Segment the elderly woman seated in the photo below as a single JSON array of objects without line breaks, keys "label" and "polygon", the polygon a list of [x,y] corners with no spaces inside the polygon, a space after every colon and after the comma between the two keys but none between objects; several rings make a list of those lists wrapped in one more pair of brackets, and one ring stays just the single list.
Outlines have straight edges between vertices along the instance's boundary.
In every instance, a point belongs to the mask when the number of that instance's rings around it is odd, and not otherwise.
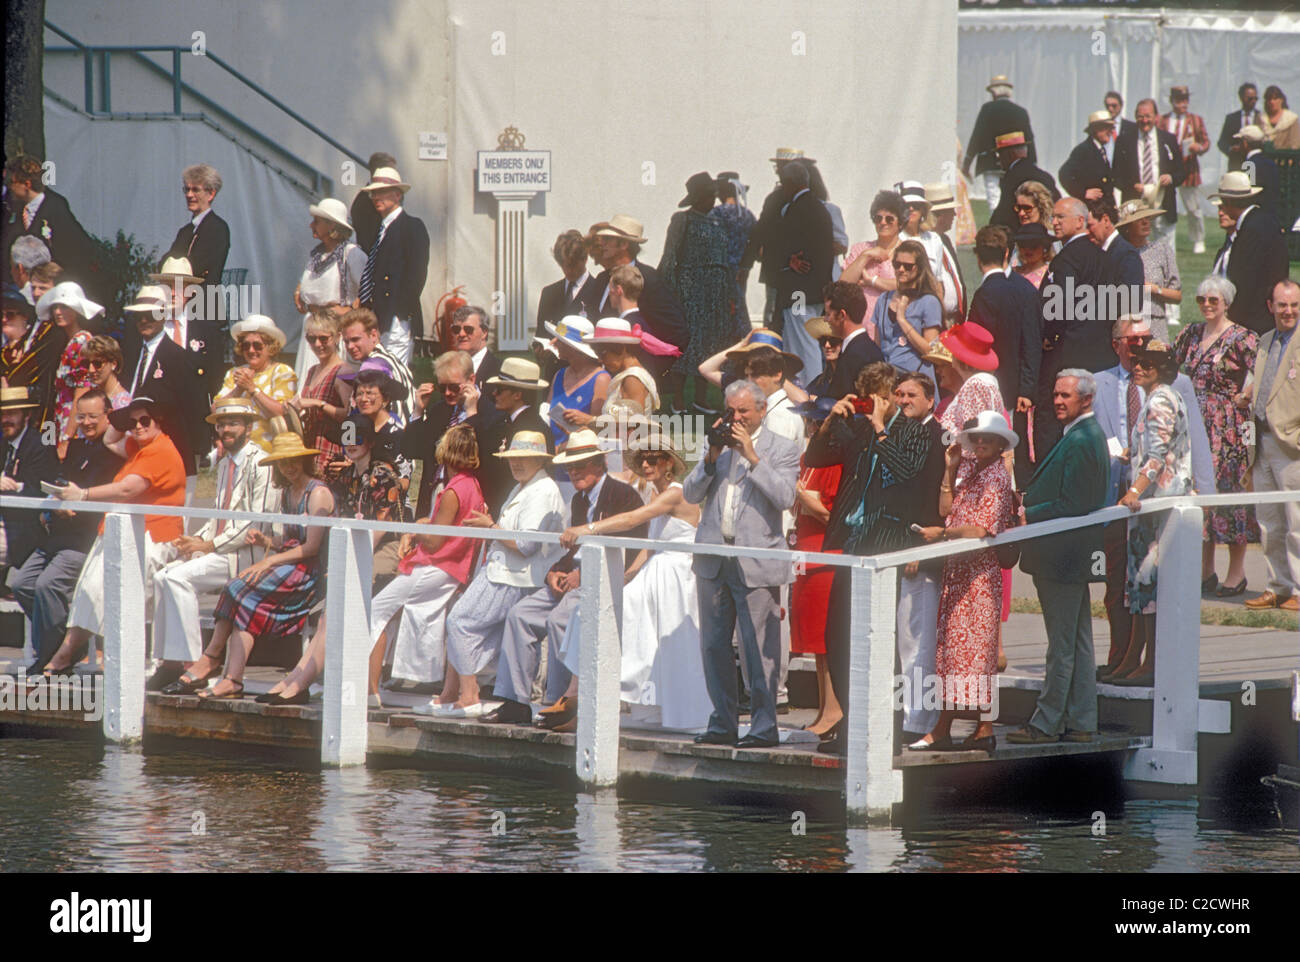
[{"label": "elderly woman seated", "polygon": [[231,335],[237,346],[237,353],[244,358],[245,364],[231,368],[226,375],[218,397],[239,396],[250,398],[265,415],[254,427],[253,440],[265,450],[270,451],[273,433],[271,423],[272,418],[283,416],[285,404],[297,394],[297,376],[289,365],[275,361],[276,357],[285,345],[286,337],[271,318],[254,314],[231,326]]},{"label": "elderly woman seated", "polygon": [[[56,496],[66,501],[93,501],[182,506],[185,501],[185,473],[183,461],[172,441],[162,430],[159,407],[151,398],[141,397],[109,415],[111,428],[104,436],[104,444],[126,460],[111,483],[84,488],[70,483],[56,491]],[[71,674],[91,636],[104,634],[104,562],[101,523],[100,532],[88,554],[75,589],[68,617],[68,628],[62,644],[48,664],[49,674]],[[146,600],[152,597],[152,573],[165,562],[161,547],[183,534],[183,522],[181,516],[149,515],[145,519],[146,537]]]}]

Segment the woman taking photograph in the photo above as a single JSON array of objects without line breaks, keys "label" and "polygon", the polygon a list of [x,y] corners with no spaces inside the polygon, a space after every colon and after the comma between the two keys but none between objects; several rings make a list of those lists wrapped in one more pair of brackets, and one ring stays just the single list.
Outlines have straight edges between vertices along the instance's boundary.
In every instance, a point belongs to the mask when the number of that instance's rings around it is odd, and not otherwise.
[{"label": "woman taking photograph", "polygon": [[896,367],[904,370],[921,372],[933,377],[933,370],[922,359],[942,330],[943,308],[939,283],[931,271],[925,248],[916,240],[904,240],[894,251],[892,264],[897,281],[897,290],[883,293],[877,300],[871,318],[885,359]]},{"label": "woman taking photograph", "polygon": [[[359,293],[361,278],[367,262],[367,253],[350,240],[353,230],[346,207],[342,202],[333,198],[327,198],[308,208],[311,218],[309,226],[313,238],[318,242],[309,253],[308,261],[294,294],[295,307],[303,314],[302,323],[304,336],[312,317],[332,318],[335,323],[349,309],[360,306]],[[305,382],[314,355],[314,346],[303,336],[298,347],[295,372],[300,384]]]},{"label": "woman taking photograph", "polygon": [[236,353],[244,358],[245,365],[233,367],[226,375],[217,397],[238,396],[247,397],[257,405],[263,416],[254,426],[252,438],[263,450],[270,451],[273,433],[270,419],[283,416],[285,403],[292,399],[297,390],[297,376],[288,365],[274,360],[285,345],[285,335],[270,317],[255,314],[248,316],[231,326],[231,336],[236,345]]},{"label": "woman taking photograph", "polygon": [[[345,442],[343,449],[350,466],[330,482],[338,517],[409,524],[413,519],[406,497],[406,484],[395,463],[400,457],[395,440],[378,436],[370,419],[360,414],[344,421],[339,432]],[[399,557],[399,535],[377,531],[372,534],[373,559],[372,570],[375,591],[382,587],[397,574]]]},{"label": "woman taking photograph", "polygon": [[[1174,344],[1174,353],[1182,371],[1190,377],[1209,438],[1216,479],[1216,491],[1202,493],[1241,493],[1247,491],[1255,426],[1249,411],[1241,410],[1235,403],[1255,365],[1258,335],[1228,319],[1227,312],[1237,291],[1230,280],[1213,274],[1199,284],[1195,300],[1204,320],[1187,325]],[[1217,597],[1233,597],[1245,593],[1247,585],[1244,566],[1247,544],[1261,540],[1253,506],[1245,504],[1210,508],[1206,513],[1202,566],[1202,593],[1214,592]],[[1214,557],[1216,544],[1228,545],[1229,567],[1221,584],[1217,576]]]},{"label": "woman taking photograph", "polygon": [[1119,209],[1119,220],[1115,226],[1120,234],[1138,250],[1144,267],[1145,283],[1144,288],[1149,302],[1144,306],[1144,312],[1148,317],[1153,336],[1159,340],[1168,342],[1168,321],[1170,313],[1175,312],[1182,299],[1181,282],[1173,249],[1169,244],[1151,242],[1153,219],[1165,212],[1151,206],[1141,199],[1126,201]]}]

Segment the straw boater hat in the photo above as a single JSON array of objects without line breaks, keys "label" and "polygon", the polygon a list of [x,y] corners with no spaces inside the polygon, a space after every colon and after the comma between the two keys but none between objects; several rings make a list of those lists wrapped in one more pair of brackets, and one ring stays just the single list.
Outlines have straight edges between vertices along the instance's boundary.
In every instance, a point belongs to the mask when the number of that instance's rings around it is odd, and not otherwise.
[{"label": "straw boater hat", "polygon": [[144,395],[132,398],[126,406],[109,412],[108,417],[112,426],[119,431],[124,432],[128,430],[128,425],[132,412],[142,410],[158,420],[163,420],[158,410],[159,404],[153,399]]},{"label": "straw boater hat", "polygon": [[154,285],[145,285],[140,288],[133,303],[127,305],[123,311],[130,312],[150,313],[160,316],[169,309],[171,302],[165,287]]},{"label": "straw boater hat", "polygon": [[353,227],[350,222],[347,207],[339,200],[332,198],[324,198],[317,204],[309,205],[309,212],[312,216],[321,218],[351,231]]},{"label": "straw boater hat", "polygon": [[485,386],[496,386],[522,390],[541,391],[549,388],[549,383],[540,377],[540,367],[535,363],[524,358],[508,357],[501,362],[500,373],[485,380]]},{"label": "straw boater hat", "polygon": [[1234,139],[1241,139],[1248,143],[1263,143],[1265,139],[1265,133],[1259,125],[1255,124],[1250,124],[1241,128],[1238,132],[1233,135]]},{"label": "straw boater hat", "polygon": [[1155,217],[1165,213],[1165,211],[1152,206],[1144,200],[1139,198],[1127,201],[1122,204],[1118,211],[1119,220],[1115,223],[1116,229],[1143,219]]},{"label": "straw boater hat", "polygon": [[943,365],[951,365],[953,358],[952,353],[939,340],[935,340],[931,345],[928,351],[922,356],[921,360],[934,366]]},{"label": "straw boater hat", "polygon": [[995,92],[999,89],[1004,89],[1008,90],[1013,89],[1013,85],[1008,76],[999,74],[992,77],[988,85],[986,85],[986,90],[990,92]]},{"label": "straw boater hat", "polygon": [[727,359],[733,359],[742,358],[749,353],[764,349],[773,349],[785,359],[786,365],[786,372],[788,376],[798,373],[803,367],[803,362],[798,356],[783,349],[783,341],[781,335],[774,331],[764,328],[753,330],[748,343],[729,351],[726,355]]},{"label": "straw boater hat", "polygon": [[1019,437],[1007,424],[1006,420],[1000,412],[985,410],[965,422],[957,435],[957,439],[964,450],[970,451],[973,446],[971,439],[972,435],[996,435],[1006,442],[1008,449],[1015,449],[1019,443]]},{"label": "straw boater hat", "polygon": [[976,323],[967,321],[956,325],[940,335],[939,340],[948,350],[954,359],[980,371],[995,371],[998,366],[998,358],[993,348],[994,338],[987,329]]},{"label": "straw boater hat", "polygon": [[393,188],[399,190],[404,194],[411,189],[411,185],[402,181],[401,176],[394,167],[379,167],[371,175],[370,182],[359,189],[364,192]]},{"label": "straw boater hat", "polygon": [[1210,202],[1218,207],[1223,201],[1241,201],[1255,196],[1262,192],[1262,188],[1251,183],[1248,175],[1243,171],[1229,171],[1221,176],[1218,191],[1210,196]]},{"label": "straw boater hat", "polygon": [[168,257],[163,262],[158,272],[148,274],[149,279],[155,281],[174,281],[179,279],[188,284],[202,284],[204,279],[195,275],[190,261],[187,257],[176,258]]},{"label": "straw boater hat", "polygon": [[924,204],[928,209],[929,205],[924,185],[917,181],[901,181],[894,184],[894,188],[900,195],[904,204]]},{"label": "straw boater hat", "polygon": [[277,346],[276,350],[270,353],[278,353],[285,345],[287,338],[270,317],[258,314],[250,314],[240,321],[232,325],[230,331],[232,339],[237,344],[242,336],[255,333],[261,334],[276,342]]},{"label": "straw boater hat", "polygon": [[924,194],[932,212],[939,212],[949,210],[955,210],[957,206],[952,187],[946,183],[939,182],[924,185]]},{"label": "straw boater hat", "polygon": [[56,306],[69,307],[85,319],[89,320],[104,312],[104,307],[87,299],[80,285],[74,282],[62,282],[47,291],[36,303],[36,315],[43,321],[50,320],[52,308]]},{"label": "straw boater hat", "polygon": [[995,139],[995,150],[999,150],[1007,148],[1026,145],[1027,141],[1024,133],[1020,131],[1015,131],[999,135]]},{"label": "straw boater hat", "polygon": [[547,447],[547,441],[545,436],[539,432],[531,431],[520,431],[515,433],[507,450],[494,453],[496,457],[509,459],[514,458],[536,458],[550,460],[551,455]]},{"label": "straw boater hat", "polygon": [[1104,126],[1113,127],[1115,123],[1108,110],[1102,109],[1090,113],[1083,132],[1086,134],[1091,134],[1095,126]]},{"label": "straw boater hat", "polygon": [[641,329],[639,325],[634,326],[624,318],[601,318],[597,323],[592,334],[583,336],[584,342],[595,347],[603,345],[639,345],[641,341]]},{"label": "straw boater hat", "polygon": [[[669,439],[662,431],[652,430],[644,437],[635,437],[629,441],[624,459],[625,463],[637,474],[641,473],[644,455],[651,453],[661,453],[667,455],[672,463],[672,477],[680,477],[686,473],[686,462]],[[646,424],[657,426],[656,422],[646,420]]]},{"label": "straw boater hat", "polygon": [[818,316],[807,319],[804,323],[806,333],[816,340],[826,337],[836,337],[825,316]]},{"label": "straw boater hat", "polygon": [[784,163],[796,160],[801,160],[811,163],[815,163],[814,159],[806,157],[803,150],[795,148],[780,147],[776,151],[776,156],[769,158],[770,162],[777,163]]},{"label": "straw boater hat", "polygon": [[218,419],[225,417],[241,417],[253,420],[260,420],[263,416],[261,411],[249,398],[226,396],[217,399],[213,405],[213,411],[205,419],[208,423],[215,424]]},{"label": "straw boater hat", "polygon": [[605,450],[600,445],[599,438],[593,430],[583,429],[570,434],[564,451],[556,454],[552,459],[552,463],[556,465],[564,465],[588,460],[605,454]]},{"label": "straw boater hat", "polygon": [[300,435],[292,431],[287,430],[279,432],[272,438],[270,451],[261,457],[261,463],[265,464],[277,461],[320,454],[319,450],[305,446]]},{"label": "straw boater hat", "polygon": [[643,234],[643,225],[635,219],[627,215],[617,214],[607,222],[600,222],[594,225],[590,232],[592,236],[609,236],[639,244],[644,244],[648,240]]},{"label": "straw boater hat", "polygon": [[25,386],[0,388],[0,410],[16,410],[38,408],[42,405],[31,396],[29,388]]},{"label": "straw boater hat", "polygon": [[565,342],[571,347],[593,359],[598,359],[594,350],[584,340],[594,333],[594,327],[588,319],[580,315],[567,315],[554,325],[550,322],[544,322],[544,328],[556,338]]}]

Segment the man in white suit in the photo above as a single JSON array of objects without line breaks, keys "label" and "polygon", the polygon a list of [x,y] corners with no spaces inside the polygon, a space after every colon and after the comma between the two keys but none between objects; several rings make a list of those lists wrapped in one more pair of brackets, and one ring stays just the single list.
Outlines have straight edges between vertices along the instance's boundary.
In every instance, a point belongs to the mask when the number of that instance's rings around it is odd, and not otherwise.
[{"label": "man in white suit", "polygon": [[[187,693],[194,689],[178,679],[183,668],[199,658],[202,649],[199,602],[201,596],[214,596],[242,570],[256,561],[245,537],[255,522],[209,519],[193,536],[183,536],[164,547],[171,559],[154,577],[153,652],[164,661],[147,683],[147,690],[169,692],[174,685],[181,686],[177,693]],[[252,425],[263,416],[249,398],[220,398],[206,420],[214,425],[224,453],[217,465],[216,509],[228,511],[262,513],[276,510],[271,469],[261,464],[263,450],[250,440]]]},{"label": "man in white suit", "polygon": [[[740,748],[775,746],[779,741],[776,708],[781,658],[780,586],[792,581],[792,567],[788,562],[698,554],[692,560],[698,586],[705,682],[713,707],[707,731],[694,740],[701,744],[733,745]],[[710,439],[708,452],[682,484],[687,502],[704,505],[695,543],[784,549],[782,513],[793,506],[802,445],[763,427],[767,396],[752,380],[731,382],[725,393],[725,409],[732,418],[731,434],[725,445]],[[751,730],[738,740],[737,686],[731,639],[739,629],[741,658],[747,662],[751,693]]]}]

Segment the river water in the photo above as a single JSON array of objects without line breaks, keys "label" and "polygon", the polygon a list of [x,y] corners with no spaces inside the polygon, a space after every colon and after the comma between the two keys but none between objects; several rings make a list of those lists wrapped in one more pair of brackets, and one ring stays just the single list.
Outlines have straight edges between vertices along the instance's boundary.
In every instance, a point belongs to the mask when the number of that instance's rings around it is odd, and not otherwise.
[{"label": "river water", "polygon": [[150,754],[71,741],[0,738],[0,871],[478,871],[491,870],[692,871],[1295,871],[1300,870],[1297,836],[1257,816],[1245,830],[1193,802],[1130,801],[1107,815],[1104,834],[1097,834],[1095,817],[1063,817],[1009,808],[942,806],[895,828],[854,829],[789,805],[688,804],[584,794],[543,782],[507,775],[389,769],[309,770],[274,762],[182,753]]}]

